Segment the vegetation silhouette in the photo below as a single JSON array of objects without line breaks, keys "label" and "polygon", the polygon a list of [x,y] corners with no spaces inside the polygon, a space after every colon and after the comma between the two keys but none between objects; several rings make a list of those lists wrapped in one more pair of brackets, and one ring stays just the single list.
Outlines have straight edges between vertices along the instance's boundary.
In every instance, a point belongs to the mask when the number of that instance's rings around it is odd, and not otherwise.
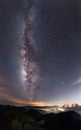
[{"label": "vegetation silhouette", "polygon": [[43,112],[38,109],[33,109],[35,108],[31,109],[30,107],[30,109],[26,107],[21,107],[5,106],[0,106],[0,130],[81,130],[81,116],[75,112],[73,111],[62,112],[57,114],[51,113],[47,114]]}]

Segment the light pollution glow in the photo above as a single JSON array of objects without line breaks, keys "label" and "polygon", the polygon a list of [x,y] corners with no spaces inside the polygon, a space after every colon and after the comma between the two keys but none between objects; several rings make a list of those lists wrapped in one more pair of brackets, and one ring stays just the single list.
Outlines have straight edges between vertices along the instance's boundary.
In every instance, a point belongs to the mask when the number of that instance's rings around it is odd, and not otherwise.
[{"label": "light pollution glow", "polygon": [[17,104],[17,106],[24,106],[28,105],[33,106],[52,106],[55,105],[51,103],[39,102],[30,102],[23,100],[21,100],[17,98],[13,97],[10,95],[3,92],[0,92],[0,98],[7,101]]}]

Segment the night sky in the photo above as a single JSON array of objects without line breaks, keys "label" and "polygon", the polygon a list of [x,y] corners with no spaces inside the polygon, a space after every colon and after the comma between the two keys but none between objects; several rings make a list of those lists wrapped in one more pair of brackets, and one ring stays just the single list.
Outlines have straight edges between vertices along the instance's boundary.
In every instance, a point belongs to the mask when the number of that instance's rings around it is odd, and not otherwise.
[{"label": "night sky", "polygon": [[61,103],[65,103],[76,102],[81,104],[81,0],[42,0],[0,0],[0,103],[5,104],[13,104],[11,105],[23,104],[24,101],[31,102],[51,102],[55,104]]}]

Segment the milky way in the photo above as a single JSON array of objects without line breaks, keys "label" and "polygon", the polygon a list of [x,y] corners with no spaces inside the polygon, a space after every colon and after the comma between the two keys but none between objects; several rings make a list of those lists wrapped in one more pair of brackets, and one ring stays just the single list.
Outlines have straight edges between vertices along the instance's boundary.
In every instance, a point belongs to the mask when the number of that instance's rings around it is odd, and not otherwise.
[{"label": "milky way", "polygon": [[38,67],[35,60],[36,59],[35,56],[36,56],[35,53],[35,43],[34,34],[33,25],[34,15],[35,9],[33,4],[30,9],[28,14],[25,19],[25,24],[26,22],[25,27],[23,33],[23,37],[22,35],[21,41],[19,45],[20,53],[20,67],[21,75],[24,85],[24,89],[25,95],[27,99],[28,100],[32,101],[35,97],[35,93],[38,86],[39,72]]},{"label": "milky way", "polygon": [[[64,1],[56,0],[0,0],[0,103],[5,104],[13,104],[14,101],[19,102],[22,100],[29,102],[39,101],[44,102],[52,102],[55,104],[61,103],[76,102],[81,104],[81,0],[62,0]],[[12,102],[10,101],[12,96]]]}]

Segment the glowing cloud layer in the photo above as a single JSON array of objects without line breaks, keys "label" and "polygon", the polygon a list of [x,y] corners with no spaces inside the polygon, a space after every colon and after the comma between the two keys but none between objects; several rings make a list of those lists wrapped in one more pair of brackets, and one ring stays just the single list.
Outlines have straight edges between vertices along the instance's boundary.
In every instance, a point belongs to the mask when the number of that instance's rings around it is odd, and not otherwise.
[{"label": "glowing cloud layer", "polygon": [[0,92],[0,98],[2,99],[10,102],[13,103],[18,106],[24,106],[28,105],[32,106],[30,105],[37,106],[51,106],[55,105],[51,103],[39,102],[28,102],[24,100],[23,100],[13,97],[10,95],[4,92]]}]

